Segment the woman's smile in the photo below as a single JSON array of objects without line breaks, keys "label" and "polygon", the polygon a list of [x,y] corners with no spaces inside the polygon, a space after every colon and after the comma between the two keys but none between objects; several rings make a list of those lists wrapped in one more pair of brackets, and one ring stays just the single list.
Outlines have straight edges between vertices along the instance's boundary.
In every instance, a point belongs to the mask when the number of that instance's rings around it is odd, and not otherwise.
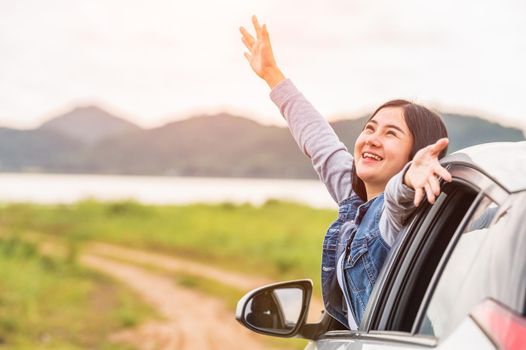
[{"label": "woman's smile", "polygon": [[371,152],[363,152],[362,155],[362,159],[366,162],[370,161],[375,162],[382,161],[383,159],[384,158],[375,153]]}]

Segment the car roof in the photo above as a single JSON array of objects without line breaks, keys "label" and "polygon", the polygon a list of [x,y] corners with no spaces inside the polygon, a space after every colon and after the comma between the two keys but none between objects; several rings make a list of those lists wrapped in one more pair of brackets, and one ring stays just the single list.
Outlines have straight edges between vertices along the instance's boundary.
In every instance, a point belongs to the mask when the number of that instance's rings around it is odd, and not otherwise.
[{"label": "car roof", "polygon": [[511,192],[521,191],[526,189],[526,140],[519,142],[496,142],[477,145],[462,149],[449,155],[443,159],[442,163],[466,163],[479,169],[494,179],[502,186],[506,189]]}]

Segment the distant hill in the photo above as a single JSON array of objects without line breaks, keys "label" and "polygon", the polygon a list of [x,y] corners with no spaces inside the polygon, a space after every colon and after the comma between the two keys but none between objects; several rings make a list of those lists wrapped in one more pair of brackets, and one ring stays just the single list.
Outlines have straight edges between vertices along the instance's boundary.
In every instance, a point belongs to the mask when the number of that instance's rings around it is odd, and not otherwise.
[{"label": "distant hill", "polygon": [[140,130],[140,127],[128,121],[113,115],[102,109],[96,106],[77,107],[63,115],[58,116],[41,125],[40,130],[52,131],[60,133],[71,138],[85,143],[92,144],[106,138]]},{"label": "distant hill", "polygon": [[79,156],[84,150],[83,144],[62,134],[49,130],[18,130],[6,128],[0,128],[0,171],[9,172],[39,172],[43,171],[52,172],[63,172],[77,162],[80,161]]},{"label": "distant hill", "polygon": [[[106,168],[112,163],[111,173],[118,173],[120,169],[126,169],[126,173],[137,174],[153,174],[195,176],[260,177],[295,177],[304,172],[312,176],[310,165],[303,159],[287,129],[271,126],[263,126],[249,119],[223,114],[213,116],[200,116],[171,123],[161,127],[106,140],[98,144],[92,149],[90,163],[95,164],[99,169]],[[130,162],[131,156],[136,161]]]},{"label": "distant hill", "polygon": [[450,142],[449,148],[450,152],[480,143],[487,142],[510,141],[521,141],[526,139],[523,131],[516,128],[504,127],[497,123],[488,121],[479,117],[474,116],[451,114],[445,114],[443,117],[449,134]]},{"label": "distant hill", "polygon": [[[97,107],[83,107],[53,119],[34,130],[20,130],[0,128],[0,171],[111,174],[202,176],[288,178],[316,178],[308,159],[302,155],[286,128],[261,125],[247,118],[225,114],[211,116],[203,115],[170,123],[158,128],[144,129],[108,113]],[[525,140],[522,130],[502,126],[474,116],[446,114],[444,118],[450,137],[449,153],[464,147],[489,141],[514,141]],[[355,141],[364,124],[366,117],[353,120],[342,120],[332,124],[336,132],[351,151]]]}]

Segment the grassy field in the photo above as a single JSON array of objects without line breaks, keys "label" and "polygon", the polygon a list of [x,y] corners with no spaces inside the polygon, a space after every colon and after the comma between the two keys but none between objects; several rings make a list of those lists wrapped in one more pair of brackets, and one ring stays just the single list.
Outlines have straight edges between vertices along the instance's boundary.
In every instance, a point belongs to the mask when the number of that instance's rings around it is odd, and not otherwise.
[{"label": "grassy field", "polygon": [[87,348],[108,349],[127,349],[122,346],[108,342],[108,336],[118,330],[136,325],[146,319],[154,316],[153,312],[122,286],[106,277],[84,269],[71,260],[71,256],[59,257],[40,254],[35,244],[21,240],[20,235],[5,235],[5,227],[0,242],[0,309],[0,348],[19,349],[83,349]]},{"label": "grassy field", "polygon": [[[322,240],[326,227],[335,219],[336,211],[318,210],[297,204],[271,201],[262,206],[222,204],[218,205],[148,206],[130,201],[107,203],[84,201],[71,205],[51,205],[13,204],[0,206],[0,287],[0,349],[3,343],[14,349],[36,348],[71,349],[83,348],[122,349],[107,341],[107,336],[113,331],[138,324],[153,313],[136,298],[116,282],[80,267],[76,262],[77,253],[86,241],[103,241],[182,256],[229,269],[272,278],[277,281],[298,278],[312,278],[318,292]],[[206,279],[180,274],[173,280],[181,285],[197,289],[225,300],[231,310],[242,292]],[[34,241],[62,242],[67,249],[61,258],[41,254],[36,247]],[[300,349],[305,342],[277,341],[275,345],[294,345]]]},{"label": "grassy field", "polygon": [[326,228],[336,217],[335,211],[315,209],[297,204],[271,201],[262,206],[224,204],[220,205],[147,206],[132,202],[103,203],[92,201],[84,201],[73,205],[46,206],[23,204],[4,206],[0,212],[0,224],[20,231],[34,231],[65,238],[73,245],[88,240],[100,240],[163,252],[172,253],[235,270],[283,279],[310,277],[318,284],[321,256],[322,239]]}]

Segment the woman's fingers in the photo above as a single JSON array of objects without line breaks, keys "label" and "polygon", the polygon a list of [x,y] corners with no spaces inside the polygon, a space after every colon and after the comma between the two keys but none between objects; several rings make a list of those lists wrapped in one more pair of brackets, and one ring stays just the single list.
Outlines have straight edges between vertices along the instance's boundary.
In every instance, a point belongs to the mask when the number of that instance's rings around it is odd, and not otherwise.
[{"label": "woman's fingers", "polygon": [[256,32],[256,34],[258,41],[261,40],[262,36],[262,32],[261,27],[256,16],[254,14],[252,17],[252,21],[254,28]]},{"label": "woman's fingers", "polygon": [[432,145],[431,149],[433,154],[436,155],[440,154],[448,145],[449,141],[448,138],[441,138]]},{"label": "woman's fingers", "polygon": [[440,194],[440,184],[437,177],[434,175],[429,175],[426,180],[424,177],[420,181],[421,185],[415,188],[414,203],[417,207],[423,200],[425,196],[430,204],[434,204],[437,196]]},{"label": "woman's fingers", "polygon": [[434,173],[439,176],[443,179],[448,182],[450,182],[452,181],[452,177],[450,173],[444,168],[440,165],[437,165],[434,169]]},{"label": "woman's fingers", "polygon": [[270,43],[270,39],[269,34],[265,23],[262,28],[262,36],[265,41],[269,43]]},{"label": "woman's fingers", "polygon": [[241,38],[243,43],[247,49],[251,51],[252,47],[251,43],[248,41],[246,37],[243,37]]},{"label": "woman's fingers", "polygon": [[438,196],[440,193],[440,185],[438,179],[438,178],[433,175],[428,179],[428,184],[432,192],[435,196]]},{"label": "woman's fingers", "polygon": [[449,142],[447,138],[443,138],[432,144],[427,146],[421,149],[416,153],[414,158],[412,159],[415,161],[425,161],[431,158],[437,158],[440,153],[446,148]]},{"label": "woman's fingers", "polygon": [[[438,155],[447,147],[449,140],[446,138],[442,138],[435,143],[419,150],[413,159],[413,163],[406,176],[410,177],[409,183],[413,184],[415,191],[414,203],[417,207],[426,196],[429,203],[434,204],[437,196],[440,194],[440,183],[438,177],[442,178],[448,182],[452,181],[452,176],[446,169],[442,167],[438,161]],[[419,171],[410,172],[413,167]]]},{"label": "woman's fingers", "polygon": [[435,196],[428,182],[424,185],[424,187],[428,202],[431,204],[434,204],[435,200]]},{"label": "woman's fingers", "polygon": [[439,165],[435,169],[427,175],[422,176],[416,183],[420,183],[415,187],[414,203],[417,207],[426,196],[429,204],[434,204],[441,190],[439,180],[437,176],[441,176],[444,180],[449,182],[452,180],[451,176],[448,171]]},{"label": "woman's fingers", "polygon": [[242,37],[242,41],[247,49],[251,52],[252,52],[253,48],[253,43],[250,42],[246,37]]},{"label": "woman's fingers", "polygon": [[415,188],[414,204],[417,208],[424,198],[425,197],[427,197],[427,199],[430,204],[434,204],[435,202],[436,197],[440,192],[440,190],[436,196],[435,194],[430,183],[426,183],[423,187]]},{"label": "woman's fingers", "polygon": [[417,208],[424,197],[424,192],[423,188],[417,188],[415,189],[414,204]]},{"label": "woman's fingers", "polygon": [[253,45],[255,41],[253,37],[244,27],[240,27],[239,29],[242,35],[242,39],[246,46],[250,49]]}]

